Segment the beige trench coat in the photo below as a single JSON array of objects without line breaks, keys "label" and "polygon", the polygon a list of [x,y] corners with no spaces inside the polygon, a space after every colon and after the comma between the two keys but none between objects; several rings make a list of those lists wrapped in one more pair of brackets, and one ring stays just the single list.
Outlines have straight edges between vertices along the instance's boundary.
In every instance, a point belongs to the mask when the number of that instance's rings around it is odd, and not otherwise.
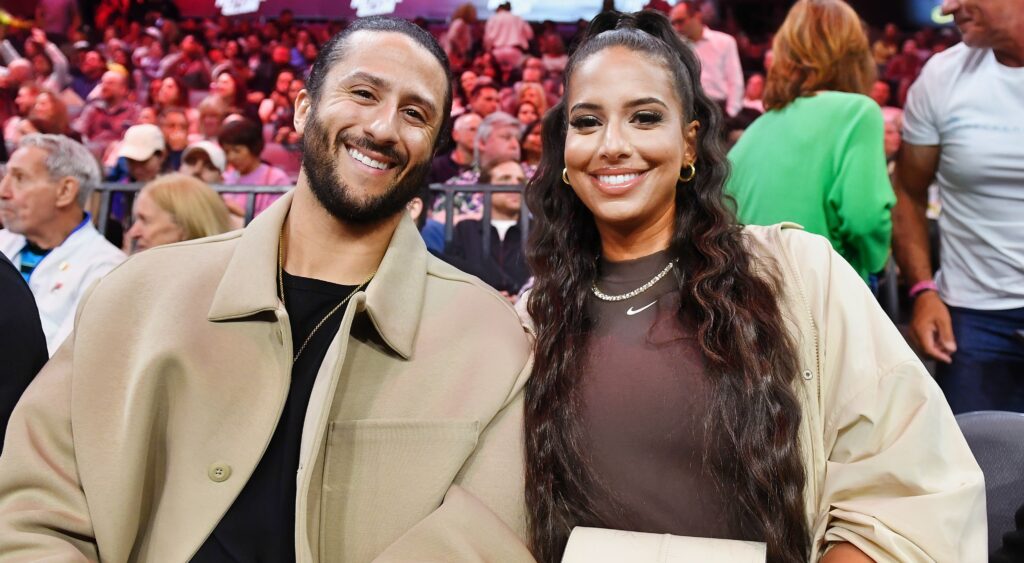
[{"label": "beige trench coat", "polygon": [[[0,561],[187,561],[212,531],[250,476],[272,435],[287,395],[293,350],[288,317],[276,293],[278,235],[291,199],[286,195],[242,232],[145,251],[99,282],[79,309],[75,332],[29,388],[12,417],[0,466]],[[530,339],[508,302],[480,282],[429,256],[411,220],[398,226],[374,281],[352,298],[318,375],[304,423],[296,505],[296,550],[299,561],[409,560],[410,553],[427,560],[529,560],[520,538],[524,530],[521,433],[522,389],[530,368]]]},{"label": "beige trench coat", "polygon": [[[767,227],[747,227],[745,231],[750,248],[760,264],[775,264],[783,279],[782,309],[789,329],[798,344],[801,369],[796,385],[802,407],[801,448],[808,477],[804,502],[813,550],[810,561],[818,561],[831,543],[848,541],[878,562],[922,562],[979,563],[987,561],[987,534],[983,477],[940,390],[854,270],[833,249],[826,239],[803,232],[795,223]],[[517,307],[527,326],[532,324],[525,311],[523,299]],[[608,554],[607,561],[623,559],[616,554]]]}]

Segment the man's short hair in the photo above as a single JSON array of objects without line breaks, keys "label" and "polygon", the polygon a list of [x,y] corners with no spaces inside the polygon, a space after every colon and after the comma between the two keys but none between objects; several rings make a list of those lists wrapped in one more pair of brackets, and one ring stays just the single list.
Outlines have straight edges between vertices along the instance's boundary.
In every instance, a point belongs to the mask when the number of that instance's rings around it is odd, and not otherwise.
[{"label": "man's short hair", "polygon": [[500,111],[496,111],[484,118],[478,127],[474,143],[474,162],[477,166],[481,166],[479,145],[488,139],[495,129],[503,127],[516,127],[518,136],[518,130],[521,126],[520,121],[515,117],[507,113]]},{"label": "man's short hair", "polygon": [[305,86],[315,109],[320,99],[322,89],[330,70],[336,63],[343,59],[349,36],[358,31],[399,33],[408,37],[425,49],[437,60],[444,74],[446,82],[445,98],[442,110],[441,126],[434,144],[435,151],[450,133],[451,122],[450,118],[453,94],[449,60],[443,49],[429,32],[407,20],[384,16],[374,16],[358,19],[335,35],[322,46],[310,69]]},{"label": "man's short hair", "polygon": [[472,90],[470,94],[470,99],[472,100],[477,98],[483,90],[487,89],[491,89],[497,92],[499,88],[492,83],[487,82],[483,83],[478,83]]},{"label": "man's short hair", "polygon": [[258,157],[262,153],[265,143],[263,135],[262,126],[258,123],[250,119],[243,118],[228,122],[223,125],[218,134],[218,141],[221,146],[232,145],[239,145],[247,147],[252,154]]},{"label": "man's short hair", "polygon": [[80,207],[85,207],[92,192],[99,186],[102,177],[99,165],[95,158],[84,145],[63,135],[49,134],[31,134],[21,138],[17,148],[35,147],[44,150],[47,154],[44,164],[51,179],[56,181],[68,176],[78,181],[79,187],[77,198],[77,202]]}]

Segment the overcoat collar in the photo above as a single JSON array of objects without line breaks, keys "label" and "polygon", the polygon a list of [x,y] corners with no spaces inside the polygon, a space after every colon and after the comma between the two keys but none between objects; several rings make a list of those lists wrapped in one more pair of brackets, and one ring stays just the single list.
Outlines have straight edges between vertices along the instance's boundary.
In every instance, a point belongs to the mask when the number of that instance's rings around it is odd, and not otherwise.
[{"label": "overcoat collar", "polygon": [[[410,358],[422,311],[427,273],[428,252],[411,218],[403,217],[395,231],[375,276],[365,291],[365,299],[353,298],[353,304],[365,311],[384,342],[404,359]],[[215,293],[207,318],[214,322],[246,318],[262,312],[278,310],[281,306],[277,291],[277,262],[280,231],[291,205],[292,193],[287,193],[254,219],[242,234]]]}]

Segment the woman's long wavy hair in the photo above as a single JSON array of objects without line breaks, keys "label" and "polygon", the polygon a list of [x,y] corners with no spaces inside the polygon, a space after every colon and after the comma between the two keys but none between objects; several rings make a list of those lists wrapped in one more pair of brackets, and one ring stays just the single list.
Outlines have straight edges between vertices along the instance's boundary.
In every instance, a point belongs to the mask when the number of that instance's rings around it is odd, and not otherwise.
[{"label": "woman's long wavy hair", "polygon": [[697,335],[713,390],[705,432],[725,453],[726,462],[709,464],[715,478],[735,493],[734,519],[742,528],[767,542],[770,562],[796,563],[808,560],[809,544],[803,498],[805,475],[798,444],[801,411],[792,385],[798,372],[795,346],[787,334],[778,301],[779,288],[777,266],[753,261],[739,225],[724,201],[723,188],[729,166],[719,142],[722,114],[700,87],[698,59],[676,36],[665,17],[653,11],[630,14],[604,12],[592,20],[587,37],[569,60],[565,76],[566,98],[546,114],[543,125],[543,152],[537,173],[525,192],[535,220],[527,256],[537,278],[527,306],[537,329],[535,365],[526,392],[527,501],[533,554],[542,562],[559,561],[573,526],[603,526],[595,501],[603,493],[591,474],[587,453],[581,450],[579,387],[592,321],[587,312],[588,292],[598,273],[595,258],[602,250],[593,215],[561,178],[567,129],[567,102],[575,69],[590,56],[612,46],[625,47],[642,54],[671,74],[682,102],[683,123],[698,119],[696,175],[692,182],[677,186],[675,226],[669,249],[685,272],[679,287],[683,308],[689,308],[697,323]]}]

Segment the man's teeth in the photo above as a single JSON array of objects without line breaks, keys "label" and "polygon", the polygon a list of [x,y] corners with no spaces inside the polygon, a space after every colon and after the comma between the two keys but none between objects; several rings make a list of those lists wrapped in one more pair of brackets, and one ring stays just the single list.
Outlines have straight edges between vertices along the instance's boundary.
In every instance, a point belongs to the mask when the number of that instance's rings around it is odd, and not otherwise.
[{"label": "man's teeth", "polygon": [[350,148],[348,152],[356,160],[368,166],[382,170],[387,170],[391,165],[378,161],[367,156],[353,148]]},{"label": "man's teeth", "polygon": [[623,184],[632,181],[640,176],[640,174],[633,173],[635,174],[607,175],[599,175],[598,177],[599,181],[605,184],[614,185]]}]

